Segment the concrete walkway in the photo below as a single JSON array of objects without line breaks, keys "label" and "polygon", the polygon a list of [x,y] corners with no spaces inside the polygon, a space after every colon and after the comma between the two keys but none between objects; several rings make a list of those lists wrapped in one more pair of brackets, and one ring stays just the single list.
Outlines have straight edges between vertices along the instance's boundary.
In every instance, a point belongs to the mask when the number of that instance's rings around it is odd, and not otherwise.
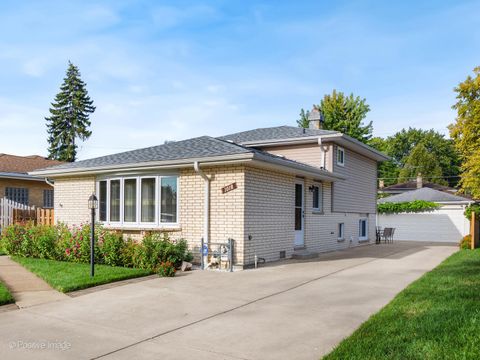
[{"label": "concrete walkway", "polygon": [[59,292],[50,287],[47,283],[11,259],[7,256],[0,256],[0,280],[8,287],[14,298],[17,306],[21,308],[24,308],[49,302],[56,301],[68,298],[65,294]]},{"label": "concrete walkway", "polygon": [[456,246],[398,242],[393,244],[365,246],[323,255],[318,259],[305,262],[285,261],[259,269],[230,273],[196,271],[173,278],[160,278],[109,289],[70,299],[0,314],[0,359],[189,359],[318,359],[352,332],[363,322],[389,302],[403,288],[434,267],[457,250]]}]

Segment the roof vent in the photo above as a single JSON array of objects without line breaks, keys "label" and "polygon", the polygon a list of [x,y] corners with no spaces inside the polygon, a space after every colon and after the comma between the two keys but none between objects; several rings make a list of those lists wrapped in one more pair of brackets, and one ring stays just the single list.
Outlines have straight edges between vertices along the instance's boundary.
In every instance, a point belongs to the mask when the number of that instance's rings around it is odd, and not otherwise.
[{"label": "roof vent", "polygon": [[309,126],[310,129],[322,129],[323,122],[324,122],[323,114],[322,113],[318,107],[314,105],[308,116]]}]

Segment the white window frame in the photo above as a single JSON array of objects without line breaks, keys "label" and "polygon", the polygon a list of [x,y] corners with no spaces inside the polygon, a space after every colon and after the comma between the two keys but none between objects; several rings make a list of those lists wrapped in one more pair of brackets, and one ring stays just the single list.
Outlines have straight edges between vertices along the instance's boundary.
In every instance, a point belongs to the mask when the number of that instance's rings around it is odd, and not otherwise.
[{"label": "white window frame", "polygon": [[[180,225],[179,221],[180,213],[180,198],[179,175],[175,173],[176,174],[167,174],[163,175],[149,174],[134,176],[128,175],[124,176],[106,177],[98,178],[96,181],[96,193],[100,195],[100,182],[105,180],[107,185],[106,188],[107,196],[106,200],[107,204],[106,213],[106,221],[100,221],[99,216],[99,210],[96,215],[96,220],[107,227],[144,228],[178,228]],[[161,179],[165,177],[176,177],[177,198],[176,209],[176,222],[161,222],[160,212],[161,204]],[[155,222],[141,222],[141,180],[146,178],[155,179],[155,198],[156,202],[155,207]],[[124,222],[124,184],[126,179],[136,179],[136,222]],[[110,203],[111,181],[120,180],[120,222],[115,221],[115,222],[110,221]]]},{"label": "white window frame", "polygon": [[340,240],[344,240],[345,238],[345,223],[338,223],[337,228],[337,239]]},{"label": "white window frame", "polygon": [[[360,218],[359,220],[358,235],[358,239],[361,240],[368,240],[369,229],[368,228],[368,219],[366,218]],[[365,236],[363,236],[361,235],[362,225],[361,225],[364,220],[365,224]]]},{"label": "white window frame", "polygon": [[[122,215],[121,219],[121,223],[126,225],[128,225],[126,226],[139,224],[139,207],[138,209],[139,203],[138,199],[139,191],[139,177],[133,177],[129,176],[127,177],[123,177],[121,181],[121,192],[122,190],[120,197],[121,197],[120,201],[122,205],[121,213]],[[136,204],[135,221],[131,222],[126,222],[124,218],[125,216],[125,181],[127,180],[135,180],[136,182]]]},{"label": "white window frame", "polygon": [[[337,165],[342,166],[342,167],[345,166],[345,149],[342,147],[337,146],[336,157],[336,161]],[[344,161],[340,161],[339,152],[341,152],[343,154],[342,159]]]},{"label": "white window frame", "polygon": [[[140,199],[139,205],[140,207],[138,210],[137,219],[141,225],[152,226],[157,226],[158,224],[158,220],[160,195],[158,193],[158,184],[159,178],[158,176],[154,176],[148,175],[150,176],[140,176],[139,178],[138,195]],[[142,222],[141,219],[142,214],[141,213],[141,180],[143,179],[154,179],[155,181],[155,203],[156,201],[155,207],[154,222]],[[178,203],[177,206],[178,208]]]},{"label": "white window frame", "polygon": [[314,212],[323,212],[323,183],[316,183],[318,184],[314,185],[313,184],[314,188],[318,188],[318,207],[314,207],[313,205],[315,198],[315,191],[312,191],[312,208]]}]

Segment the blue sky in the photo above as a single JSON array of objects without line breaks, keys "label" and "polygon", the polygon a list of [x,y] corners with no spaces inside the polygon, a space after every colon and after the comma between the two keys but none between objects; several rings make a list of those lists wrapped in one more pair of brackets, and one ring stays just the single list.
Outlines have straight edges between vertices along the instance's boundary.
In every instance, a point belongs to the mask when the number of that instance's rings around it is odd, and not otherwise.
[{"label": "blue sky", "polygon": [[98,109],[91,118],[93,135],[79,150],[80,159],[202,135],[217,135],[254,128],[288,124],[295,125],[300,108],[309,108],[333,89],[365,97],[371,109],[367,119],[373,121],[375,135],[387,136],[405,127],[433,128],[444,133],[455,116],[450,106],[455,102],[454,86],[465,78],[480,61],[480,1],[226,1],[0,1],[0,152],[24,155],[47,154],[45,119],[49,106],[60,86],[69,60],[78,66]]}]

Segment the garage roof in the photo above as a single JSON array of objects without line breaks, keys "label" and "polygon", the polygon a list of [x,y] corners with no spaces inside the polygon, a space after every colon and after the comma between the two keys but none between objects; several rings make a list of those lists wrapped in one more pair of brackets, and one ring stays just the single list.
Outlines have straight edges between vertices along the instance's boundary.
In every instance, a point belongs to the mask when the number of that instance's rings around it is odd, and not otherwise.
[{"label": "garage roof", "polygon": [[380,199],[379,198],[378,203],[388,203],[390,202],[395,203],[404,202],[408,202],[416,200],[421,200],[440,203],[470,203],[474,201],[466,197],[455,195],[441,191],[425,187],[416,190],[410,191]]}]

